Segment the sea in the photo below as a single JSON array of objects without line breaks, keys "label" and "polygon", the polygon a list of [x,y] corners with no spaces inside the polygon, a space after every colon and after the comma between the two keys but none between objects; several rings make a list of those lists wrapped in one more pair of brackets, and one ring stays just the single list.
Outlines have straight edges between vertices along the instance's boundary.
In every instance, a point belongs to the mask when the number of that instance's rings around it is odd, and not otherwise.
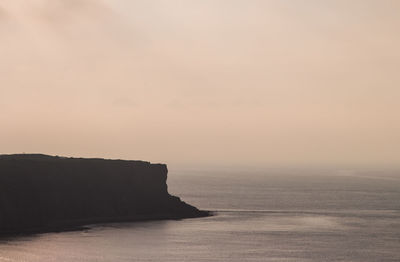
[{"label": "sea", "polygon": [[169,192],[202,209],[214,211],[214,216],[203,218],[177,220],[91,225],[86,230],[0,238],[0,262],[123,262],[134,261],[197,262],[221,261],[238,262],[250,261],[303,262],[322,262],[326,261],[345,262],[400,262],[400,172],[368,170],[357,171],[351,170],[258,170],[246,171],[219,169],[217,170],[170,170],[168,180]]}]

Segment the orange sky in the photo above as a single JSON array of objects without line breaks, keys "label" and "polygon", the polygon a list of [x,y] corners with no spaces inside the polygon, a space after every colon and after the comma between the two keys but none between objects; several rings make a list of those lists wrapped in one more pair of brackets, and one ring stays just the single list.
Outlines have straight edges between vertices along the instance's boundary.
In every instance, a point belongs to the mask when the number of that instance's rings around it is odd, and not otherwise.
[{"label": "orange sky", "polygon": [[37,152],[70,156],[89,156],[148,160],[178,166],[240,165],[251,166],[325,166],[400,167],[400,16],[400,2],[388,0],[269,1],[265,0],[54,0],[2,0],[0,7],[0,153]]}]

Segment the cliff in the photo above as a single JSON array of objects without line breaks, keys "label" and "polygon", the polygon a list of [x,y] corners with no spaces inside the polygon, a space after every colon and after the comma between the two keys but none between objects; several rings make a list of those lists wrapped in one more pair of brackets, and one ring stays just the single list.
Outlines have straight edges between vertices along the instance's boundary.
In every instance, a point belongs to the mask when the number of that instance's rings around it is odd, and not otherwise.
[{"label": "cliff", "polygon": [[0,234],[26,232],[38,232],[60,230],[82,225],[107,222],[127,221],[157,219],[174,219],[207,216],[208,212],[200,210],[183,202],[179,198],[169,194],[167,188],[167,166],[162,164],[152,164],[148,162],[134,161],[73,158],[55,157],[44,155],[25,155],[0,155]]}]

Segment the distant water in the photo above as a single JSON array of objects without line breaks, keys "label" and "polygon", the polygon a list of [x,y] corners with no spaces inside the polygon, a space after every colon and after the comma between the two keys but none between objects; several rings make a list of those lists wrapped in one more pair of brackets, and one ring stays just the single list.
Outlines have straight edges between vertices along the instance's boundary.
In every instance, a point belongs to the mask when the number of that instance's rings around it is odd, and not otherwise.
[{"label": "distant water", "polygon": [[216,216],[205,218],[176,221],[165,221],[113,224],[96,226],[86,231],[44,234],[26,237],[0,239],[0,261],[36,262],[86,262],[155,261],[272,261],[321,262],[325,261],[368,262],[400,262],[400,174],[370,172],[360,174],[349,172],[306,173],[292,172],[197,172],[192,171],[179,173],[171,172],[169,176],[169,192],[179,195],[186,201],[202,208],[216,211]]}]

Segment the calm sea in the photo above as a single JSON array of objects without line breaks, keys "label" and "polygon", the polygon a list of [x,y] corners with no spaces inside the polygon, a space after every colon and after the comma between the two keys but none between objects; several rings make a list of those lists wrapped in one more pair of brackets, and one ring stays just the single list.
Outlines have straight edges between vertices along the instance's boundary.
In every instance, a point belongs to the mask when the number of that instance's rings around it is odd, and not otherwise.
[{"label": "calm sea", "polygon": [[315,171],[311,172],[275,171],[271,170],[262,172],[195,171],[177,172],[171,171],[168,178],[169,192],[178,195],[184,200],[201,208],[216,211],[213,217],[175,221],[164,221],[97,225],[85,231],[43,234],[25,237],[0,239],[0,261],[55,262],[184,261],[276,261],[319,262],[326,261],[369,262],[400,261],[400,174],[385,172]]}]

